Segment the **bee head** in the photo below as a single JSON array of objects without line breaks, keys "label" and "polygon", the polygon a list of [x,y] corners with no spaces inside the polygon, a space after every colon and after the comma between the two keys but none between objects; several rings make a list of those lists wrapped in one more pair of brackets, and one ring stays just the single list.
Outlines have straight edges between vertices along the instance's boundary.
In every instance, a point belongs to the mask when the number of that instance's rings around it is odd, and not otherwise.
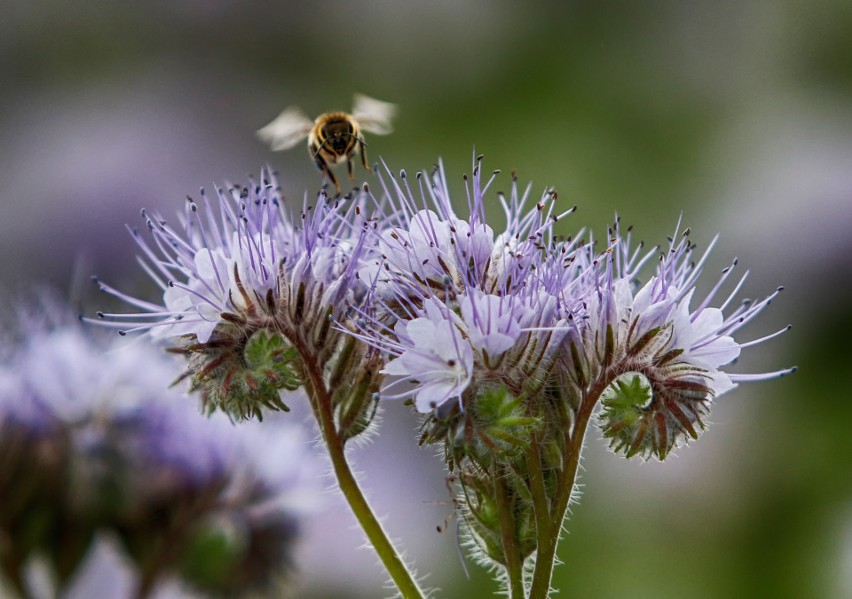
[{"label": "bee head", "polygon": [[321,128],[322,136],[322,145],[327,149],[339,155],[346,154],[357,140],[357,135],[353,124],[349,118],[339,118],[330,120]]}]

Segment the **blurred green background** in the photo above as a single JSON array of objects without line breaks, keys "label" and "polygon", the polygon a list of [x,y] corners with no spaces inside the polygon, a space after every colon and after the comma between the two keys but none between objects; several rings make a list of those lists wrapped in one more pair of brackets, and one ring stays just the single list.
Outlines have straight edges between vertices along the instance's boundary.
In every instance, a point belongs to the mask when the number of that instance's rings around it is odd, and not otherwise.
[{"label": "blurred green background", "polygon": [[[392,169],[426,170],[441,156],[459,200],[474,148],[485,155],[485,169],[503,169],[498,185],[508,187],[511,168],[533,183],[533,195],[553,185],[565,206],[579,204],[579,212],[560,225],[567,235],[586,225],[602,235],[616,212],[650,244],[663,242],[682,212],[700,249],[721,231],[706,282],[736,255],[751,272],[745,295],[764,296],[783,283],[787,291],[740,339],[755,338],[793,322],[791,333],[742,357],[738,372],[763,371],[798,364],[801,370],[791,378],[741,387],[717,401],[707,434],[663,464],[628,462],[609,453],[596,430],[590,431],[584,463],[583,500],[573,508],[554,584],[564,598],[852,597],[852,403],[847,376],[852,350],[852,3],[845,0],[762,2],[571,2],[531,5],[502,1],[309,3],[223,0],[154,0],[143,3],[7,1],[0,17],[0,279],[5,295],[43,283],[65,290],[77,309],[92,311],[99,301],[87,283],[91,273],[145,294],[146,284],[132,261],[134,249],[122,225],[138,223],[142,205],[170,215],[201,185],[242,178],[268,162],[280,170],[286,194],[296,202],[321,181],[302,148],[271,155],[253,133],[291,103],[313,113],[349,108],[353,91],[400,104],[395,134],[368,138],[371,160],[385,157]],[[355,455],[385,523],[443,597],[491,597],[496,587],[473,565],[466,581],[451,534],[437,535],[434,527],[450,512],[440,467],[429,451],[415,449],[414,417],[400,405],[390,405],[380,437]],[[376,597],[383,577],[342,508],[313,524],[303,546],[301,597]]]}]

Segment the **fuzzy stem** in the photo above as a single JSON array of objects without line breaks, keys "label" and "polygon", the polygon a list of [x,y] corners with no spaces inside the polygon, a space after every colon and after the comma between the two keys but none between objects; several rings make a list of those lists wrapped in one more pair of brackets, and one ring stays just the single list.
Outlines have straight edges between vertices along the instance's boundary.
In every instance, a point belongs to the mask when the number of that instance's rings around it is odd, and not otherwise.
[{"label": "fuzzy stem", "polygon": [[512,505],[508,495],[509,491],[506,482],[506,473],[502,473],[494,480],[494,492],[500,519],[501,536],[507,576],[507,582],[510,599],[525,599],[525,591],[523,581],[523,563],[518,550],[515,517]]},{"label": "fuzzy stem", "polygon": [[547,493],[542,469],[540,441],[538,434],[534,434],[526,455],[526,466],[528,473],[529,487],[533,503],[537,534],[537,545],[541,546],[544,535],[549,534],[550,512],[550,503]]},{"label": "fuzzy stem", "polygon": [[556,554],[556,549],[562,528],[562,524],[567,510],[575,483],[585,435],[590,417],[599,397],[606,385],[599,388],[597,384],[592,391],[584,396],[573,427],[570,427],[570,418],[566,412],[562,414],[564,435],[563,444],[564,466],[560,477],[557,495],[553,503],[548,524],[544,531],[538,530],[538,543],[533,580],[530,591],[529,599],[547,599],[550,592],[550,586]]},{"label": "fuzzy stem", "polygon": [[307,387],[308,395],[324,441],[328,451],[339,487],[358,521],[404,599],[423,599],[423,593],[390,542],[380,523],[373,513],[347,461],[345,453],[345,442],[335,427],[331,394],[326,388],[320,367],[303,346],[296,346],[303,358],[304,367],[309,379]]}]

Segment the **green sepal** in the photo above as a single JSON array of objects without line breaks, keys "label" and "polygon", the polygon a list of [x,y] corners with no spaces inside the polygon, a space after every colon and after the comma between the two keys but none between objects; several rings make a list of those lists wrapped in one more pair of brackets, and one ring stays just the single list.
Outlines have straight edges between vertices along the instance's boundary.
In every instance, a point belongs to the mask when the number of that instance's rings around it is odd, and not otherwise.
[{"label": "green sepal", "polygon": [[465,450],[483,458],[488,454],[496,456],[506,456],[518,453],[529,445],[531,432],[539,423],[539,419],[525,415],[525,405],[521,398],[514,397],[504,385],[487,385],[482,388],[476,396],[470,409],[473,427],[476,432],[473,446],[468,445]]},{"label": "green sepal", "polygon": [[637,373],[627,373],[620,376],[608,386],[602,395],[601,402],[604,407],[603,417],[613,423],[617,422],[625,426],[631,426],[641,417],[645,409],[650,405],[653,395],[653,389],[647,378]]}]

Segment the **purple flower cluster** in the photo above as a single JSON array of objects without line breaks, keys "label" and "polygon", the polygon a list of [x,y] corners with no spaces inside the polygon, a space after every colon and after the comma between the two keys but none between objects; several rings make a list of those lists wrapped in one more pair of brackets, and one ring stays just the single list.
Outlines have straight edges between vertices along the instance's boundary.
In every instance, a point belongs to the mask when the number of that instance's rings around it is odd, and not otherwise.
[{"label": "purple flower cluster", "polygon": [[766,308],[782,289],[778,289],[760,302],[744,301],[725,313],[734,301],[748,274],[743,275],[717,307],[712,304],[737,265],[736,260],[729,266],[706,296],[694,303],[695,286],[717,238],[695,263],[688,229],[681,234],[677,228],[668,247],[662,252],[655,272],[645,284],[638,283],[639,270],[657,251],[642,253],[641,247],[632,248],[629,232],[624,238],[616,224],[611,248],[600,261],[597,284],[590,294],[583,319],[575,321],[568,341],[579,359],[565,360],[563,372],[570,385],[579,390],[589,378],[602,373],[610,379],[639,375],[649,386],[651,394],[647,401],[628,406],[606,401],[601,423],[614,448],[628,454],[656,455],[661,459],[682,440],[697,437],[704,424],[702,419],[713,399],[735,387],[738,382],[765,380],[790,374],[795,368],[757,374],[732,373],[722,369],[736,360],[743,349],[773,338],[788,330],[789,326],[763,338],[745,342],[737,342],[733,336]]},{"label": "purple flower cluster", "polygon": [[[329,199],[323,190],[312,205],[304,198],[301,214],[296,219],[285,209],[274,173],[263,171],[259,181],[252,180],[245,186],[217,187],[214,201],[202,190],[200,203],[188,199],[177,230],[159,216],[145,216],[149,235],[131,231],[141,250],[140,264],[164,292],[161,305],[128,296],[98,280],[101,289],[136,307],[140,313],[98,314],[100,323],[119,329],[122,334],[131,331],[148,331],[156,339],[167,341],[188,358],[184,377],[190,378],[192,390],[200,390],[205,411],[221,410],[236,419],[261,418],[266,410],[288,410],[278,395],[281,390],[294,390],[304,383],[305,361],[334,371],[335,358],[346,340],[331,324],[343,318],[349,305],[361,302],[367,290],[358,280],[370,224],[362,215],[366,197]],[[362,350],[348,368],[367,372],[360,362]]]},{"label": "purple flower cluster", "polygon": [[382,371],[387,375],[382,391],[383,397],[413,398],[420,412],[428,412],[452,402],[462,407],[466,391],[484,382],[499,382],[519,388],[541,383],[558,350],[567,316],[573,310],[573,297],[559,295],[554,278],[545,272],[544,254],[556,248],[552,225],[574,210],[555,212],[556,193],[548,191],[529,210],[530,188],[521,193],[514,179],[509,197],[498,193],[507,220],[505,230],[497,236],[485,220],[485,197],[498,172],[484,182],[478,161],[468,191],[468,209],[464,219],[455,215],[442,167],[428,177],[417,174],[417,194],[412,191],[404,172],[399,179],[381,177],[391,216],[379,227],[372,228],[376,251],[371,262],[358,273],[362,281],[371,281],[373,295],[359,322],[358,338],[385,351],[391,358]]},{"label": "purple flower cluster", "polygon": [[[99,314],[103,323],[126,330],[149,330],[155,338],[186,339],[178,345],[189,356],[194,388],[203,388],[204,400],[238,417],[261,414],[254,404],[280,409],[277,390],[298,383],[298,368],[275,377],[268,367],[245,373],[244,351],[254,331],[273,330],[326,366],[326,376],[333,378],[345,334],[385,354],[381,397],[412,399],[421,413],[462,411],[483,386],[503,385],[514,397],[530,397],[541,392],[558,393],[574,410],[590,392],[598,396],[619,377],[635,374],[652,389],[653,400],[605,412],[603,427],[617,449],[662,457],[685,436],[696,437],[710,402],[740,382],[787,374],[790,369],[766,374],[733,374],[724,369],[746,346],[732,337],[772,300],[743,305],[724,315],[743,282],[717,308],[711,304],[734,268],[727,269],[713,291],[694,308],[689,308],[707,253],[694,265],[689,237],[676,234],[647,284],[639,285],[640,275],[657,250],[633,246],[629,230],[624,236],[616,223],[603,246],[580,237],[561,239],[553,226],[575,209],[558,210],[556,193],[547,189],[537,200],[512,177],[509,193],[492,192],[500,171],[485,177],[478,157],[466,186],[467,209],[460,215],[454,210],[443,166],[428,175],[379,175],[381,194],[369,191],[331,201],[321,191],[314,206],[304,200],[300,219],[292,219],[283,207],[277,180],[267,171],[247,185],[216,189],[216,200],[188,201],[178,231],[158,216],[146,216],[150,241],[133,231],[142,253],[139,262],[164,291],[161,305],[129,297],[102,283],[100,287],[142,310],[137,314]],[[486,205],[500,205],[506,222],[497,233],[486,220]],[[258,378],[275,383],[261,393]],[[271,362],[286,362],[276,353]]]},{"label": "purple flower cluster", "polygon": [[[484,179],[479,159],[466,186],[468,208],[463,219],[454,212],[443,168],[424,178],[419,172],[414,190],[404,172],[397,178],[388,172],[382,179],[385,201],[390,207],[390,217],[372,231],[376,256],[358,273],[362,281],[371,281],[372,293],[369,309],[361,310],[357,337],[389,355],[382,392],[384,398],[412,398],[420,412],[463,410],[483,385],[503,384],[515,397],[530,397],[543,389],[555,390],[575,410],[586,395],[599,395],[619,377],[637,373],[650,384],[653,398],[626,411],[608,410],[603,424],[616,449],[662,457],[685,435],[696,437],[709,402],[740,382],[783,376],[794,369],[762,374],[735,374],[723,370],[746,348],[776,335],[741,344],[732,336],[758,315],[778,292],[759,302],[746,302],[724,315],[741,287],[744,276],[717,308],[711,304],[734,269],[728,267],[713,290],[693,308],[694,289],[710,250],[692,264],[692,246],[687,235],[676,234],[647,283],[639,284],[641,272],[658,250],[632,244],[629,230],[624,236],[616,223],[603,249],[592,241],[557,238],[552,226],[573,210],[557,211],[555,192],[546,191],[536,203],[530,202],[530,187],[521,193],[514,176],[509,194],[497,192],[493,201],[488,195],[498,173]],[[491,202],[501,205],[507,223],[497,235],[485,220],[486,205]]]}]

